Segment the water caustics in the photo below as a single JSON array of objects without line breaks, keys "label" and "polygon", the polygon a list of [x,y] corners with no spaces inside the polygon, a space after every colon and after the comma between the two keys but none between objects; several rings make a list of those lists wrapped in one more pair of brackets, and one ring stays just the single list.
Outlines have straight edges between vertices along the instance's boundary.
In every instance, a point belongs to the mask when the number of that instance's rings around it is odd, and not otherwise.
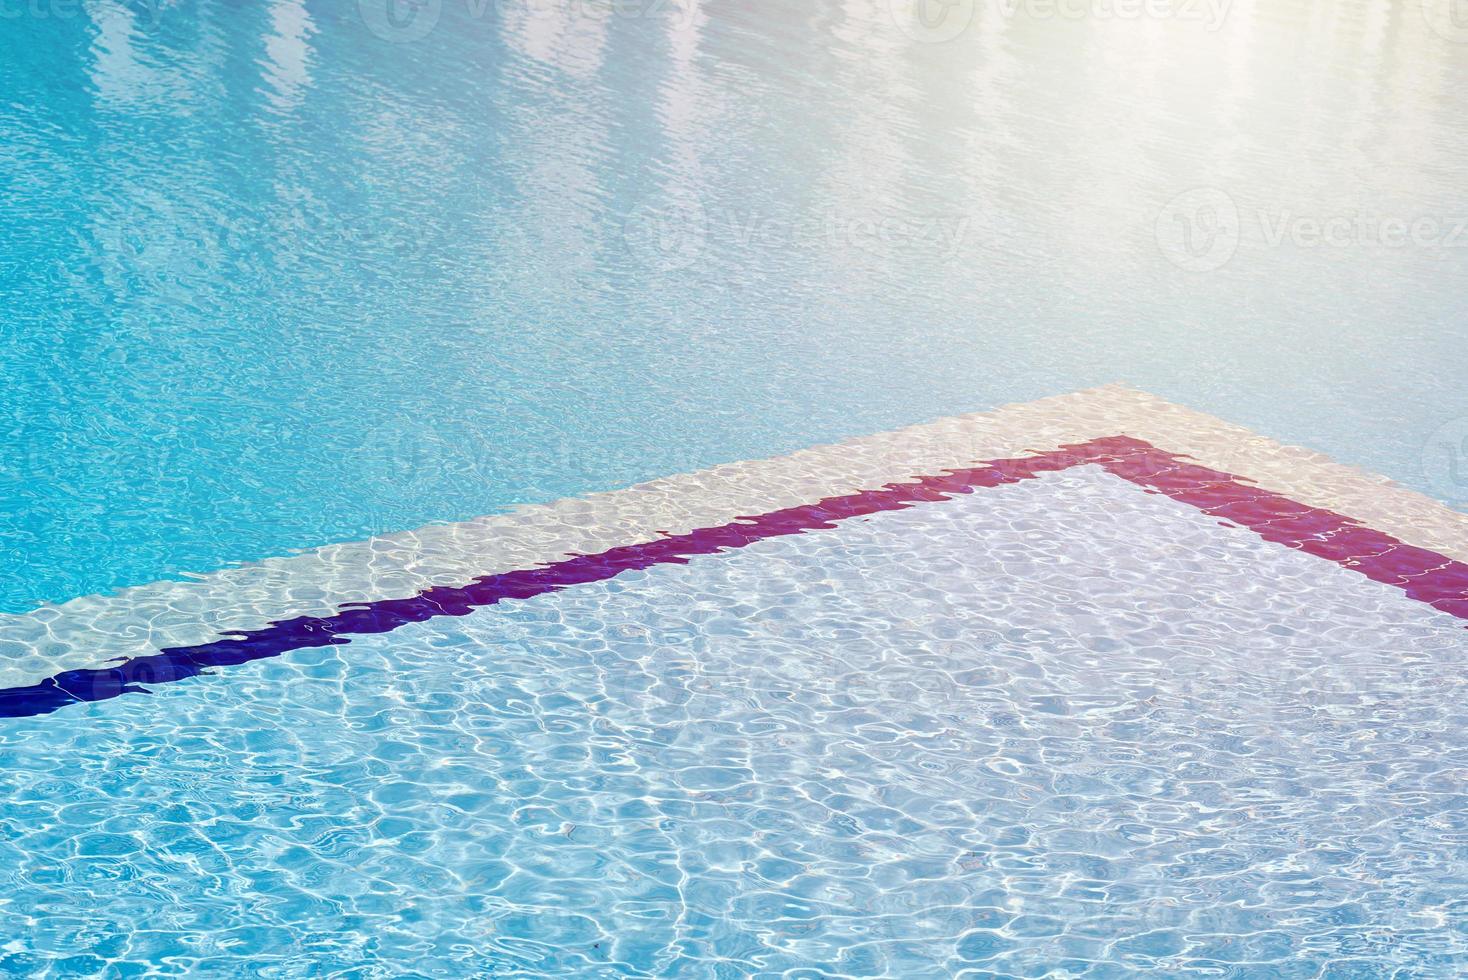
[{"label": "water caustics", "polygon": [[[29,926],[0,958],[9,971],[96,975],[168,965],[194,975],[257,975],[307,960],[320,971],[519,976],[924,976],[1226,972],[1278,976],[1454,972],[1468,952],[1453,922],[1468,896],[1468,871],[1451,839],[1462,814],[1464,621],[1387,581],[1283,541],[1362,527],[1259,498],[1259,528],[1222,522],[1206,508],[1246,505],[1257,492],[1241,482],[1228,502],[1215,473],[1121,440],[1066,459],[1042,455],[991,469],[973,493],[959,476],[713,532],[705,547],[665,538],[649,550],[685,560],[571,562],[487,608],[397,606],[393,628],[228,668],[218,675],[5,723],[5,820],[16,832],[0,841],[11,911]],[[1117,475],[1151,473],[1153,492]]]},{"label": "water caustics", "polygon": [[[1197,18],[1045,18],[1040,4],[977,4],[962,36],[938,44],[915,39],[887,3],[855,2],[750,10],[729,2],[599,5],[439,3],[432,31],[397,35],[368,18],[374,4],[95,1],[66,16],[9,18],[0,37],[0,171],[6,175],[0,221],[0,425],[7,449],[0,461],[0,608],[7,611],[591,491],[1120,380],[1388,476],[1447,501],[1468,499],[1462,475],[1428,457],[1468,436],[1465,349],[1458,341],[1467,251],[1448,242],[1462,211],[1464,58],[1414,3],[1189,4]],[[1438,240],[1394,246],[1371,237],[1381,221],[1423,219],[1442,229]],[[1178,268],[1230,238],[1229,207],[1239,218],[1229,261],[1205,272]],[[1305,242],[1300,229],[1345,220],[1344,240]]]},{"label": "water caustics", "polygon": [[69,671],[27,687],[0,688],[0,717],[45,714],[67,705],[147,692],[147,685],[189,679],[216,667],[236,665],[301,649],[343,644],[353,636],[382,633],[445,616],[459,616],[508,600],[524,600],[667,563],[684,564],[692,557],[717,554],[769,538],[832,528],[839,522],[1006,484],[1074,466],[1096,464],[1108,472],[1255,531],[1266,540],[1341,564],[1452,616],[1468,620],[1468,564],[1409,544],[1336,513],[1308,506],[1193,463],[1132,438],[1120,435],[1017,459],[995,460],[973,467],[746,518],[718,527],[703,528],[592,554],[574,555],[550,564],[481,577],[464,587],[438,586],[412,596],[346,606],[331,615],[298,617],[196,646],[167,649],[114,666]]},{"label": "water caustics", "polygon": [[1465,967],[1468,606],[1468,346],[1464,344],[1468,57],[1449,3],[1213,0],[1116,17],[1117,4],[954,3],[962,22],[909,20],[910,4],[847,0],[781,7],[714,0],[610,4],[91,0],[10,8],[0,24],[0,748],[0,973],[21,976],[894,976],[1454,976]]}]

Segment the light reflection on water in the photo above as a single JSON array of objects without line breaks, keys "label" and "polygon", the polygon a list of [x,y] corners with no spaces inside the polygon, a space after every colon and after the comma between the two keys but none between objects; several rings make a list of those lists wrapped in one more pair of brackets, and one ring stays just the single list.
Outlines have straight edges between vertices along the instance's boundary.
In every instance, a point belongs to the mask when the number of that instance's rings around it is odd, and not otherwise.
[{"label": "light reflection on water", "polygon": [[1464,786],[1468,635],[1462,623],[1377,582],[1085,467],[644,570],[252,663],[133,695],[0,723],[0,875],[14,928],[0,952],[0,974],[205,976],[810,977],[1456,977],[1468,959]]},{"label": "light reflection on water", "polygon": [[1433,3],[1198,3],[1131,18],[1116,4],[981,3],[944,8],[972,19],[949,41],[876,1],[778,7],[684,0],[617,5],[442,0],[397,23],[418,40],[390,43],[363,25],[372,4],[91,1],[77,7],[17,7],[0,32],[3,359],[0,374],[5,609],[594,489],[1119,379],[1386,474],[1445,499],[1468,498],[1467,469],[1423,464],[1441,426],[1468,415],[1462,324],[1468,213],[1463,99],[1468,44],[1456,43],[1452,7]]}]

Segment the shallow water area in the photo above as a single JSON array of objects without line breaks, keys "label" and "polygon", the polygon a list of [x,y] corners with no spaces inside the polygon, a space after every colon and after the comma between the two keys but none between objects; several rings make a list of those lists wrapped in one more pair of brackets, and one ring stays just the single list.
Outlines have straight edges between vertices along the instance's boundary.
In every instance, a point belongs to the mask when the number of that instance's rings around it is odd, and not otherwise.
[{"label": "shallow water area", "polygon": [[1202,0],[1196,3],[619,2],[0,0],[0,912],[0,974],[22,977],[1450,977],[1468,973],[1468,690],[1468,346],[1460,342],[1468,273],[1468,35],[1449,0]]},{"label": "shallow water area", "polygon": [[0,961],[14,973],[160,968],[228,975],[315,967],[387,975],[623,976],[796,975],[1116,975],[1214,970],[1237,976],[1448,975],[1468,958],[1457,920],[1468,899],[1468,870],[1452,841],[1461,831],[1466,634],[1461,622],[1348,570],[1270,543],[1090,466],[599,582],[275,660],[41,718],[10,720],[0,738],[7,781],[0,863],[12,883],[8,914],[28,924]]}]

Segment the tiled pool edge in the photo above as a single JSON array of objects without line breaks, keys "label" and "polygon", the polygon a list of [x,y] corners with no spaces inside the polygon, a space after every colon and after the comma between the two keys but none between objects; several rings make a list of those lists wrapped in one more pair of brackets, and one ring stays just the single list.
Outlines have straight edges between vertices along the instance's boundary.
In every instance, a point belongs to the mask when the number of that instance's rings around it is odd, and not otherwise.
[{"label": "tiled pool edge", "polygon": [[457,616],[507,600],[526,599],[664,564],[682,564],[696,556],[718,554],[771,538],[834,528],[839,522],[1025,480],[1078,466],[1096,465],[1130,483],[1188,505],[1272,541],[1342,566],[1451,616],[1468,621],[1468,564],[1416,547],[1336,513],[1304,505],[1128,436],[1113,436],[1023,457],[1003,459],[800,505],[678,535],[668,535],[598,553],[573,555],[555,563],[484,576],[458,587],[440,586],[410,597],[353,605],[327,616],[298,617],[194,647],[166,649],[111,668],[65,672],[32,686],[0,690],[0,718],[44,715],[73,704],[109,700],[130,693],[146,693],[146,686],[194,678],[213,668],[233,666],[297,650],[348,643],[351,637],[385,633],[415,623]]},{"label": "tiled pool edge", "polygon": [[186,582],[164,582],[42,608],[25,615],[0,617],[0,647],[8,661],[0,671],[0,687],[15,688],[69,670],[155,654],[161,649],[208,645],[226,633],[263,630],[279,620],[331,616],[346,605],[406,600],[435,587],[460,588],[468,581],[555,564],[569,555],[592,555],[732,523],[745,514],[768,514],[979,463],[1051,452],[1057,447],[1120,435],[1135,437],[1308,507],[1344,514],[1397,541],[1456,561],[1468,560],[1468,518],[1418,494],[1305,450],[1287,448],[1232,424],[1114,385],[805,450],[776,459],[722,466],[587,497],[525,507],[507,514],[318,549],[302,555],[222,571]]}]

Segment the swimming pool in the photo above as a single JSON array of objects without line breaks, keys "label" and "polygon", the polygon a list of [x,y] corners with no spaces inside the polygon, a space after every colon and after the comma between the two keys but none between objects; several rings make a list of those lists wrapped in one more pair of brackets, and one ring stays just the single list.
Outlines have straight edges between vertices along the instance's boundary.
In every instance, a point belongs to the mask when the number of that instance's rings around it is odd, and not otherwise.
[{"label": "swimming pool", "polygon": [[9,917],[24,930],[0,962],[16,974],[342,972],[390,975],[775,976],[1113,975],[1134,972],[1246,975],[1448,975],[1468,960],[1458,920],[1468,889],[1462,853],[1468,518],[1415,493],[1137,392],[1110,387],[592,496],[53,607],[0,623],[16,645],[1,692]]},{"label": "swimming pool", "polygon": [[1124,16],[1122,5],[836,3],[777,10],[688,1],[615,4],[43,1],[1,9],[0,410],[0,774],[0,972],[21,976],[1455,976],[1468,969],[1463,660],[1468,650],[1468,391],[1463,377],[1465,51],[1449,4],[1195,3]]},{"label": "swimming pool", "polygon": [[[90,0],[48,5],[0,30],[0,287],[3,544],[0,609],[8,611],[588,492],[1119,381],[1461,503],[1468,490],[1425,453],[1468,434],[1443,429],[1468,416],[1468,349],[1460,341],[1468,249],[1462,248],[1465,66],[1460,47],[1431,30],[1419,3],[1231,3],[1223,21],[1046,17],[1021,2],[1007,19],[976,3],[967,33],[949,43],[914,42],[881,2],[758,10],[684,0],[617,5],[443,1],[430,36],[397,44],[372,34],[355,3]],[[1179,196],[1200,187],[1224,191],[1239,213],[1235,254],[1213,271],[1180,269],[1178,249]],[[1438,221],[1440,236],[1390,245],[1373,228],[1421,218]],[[1344,237],[1306,231],[1350,217]]]}]

